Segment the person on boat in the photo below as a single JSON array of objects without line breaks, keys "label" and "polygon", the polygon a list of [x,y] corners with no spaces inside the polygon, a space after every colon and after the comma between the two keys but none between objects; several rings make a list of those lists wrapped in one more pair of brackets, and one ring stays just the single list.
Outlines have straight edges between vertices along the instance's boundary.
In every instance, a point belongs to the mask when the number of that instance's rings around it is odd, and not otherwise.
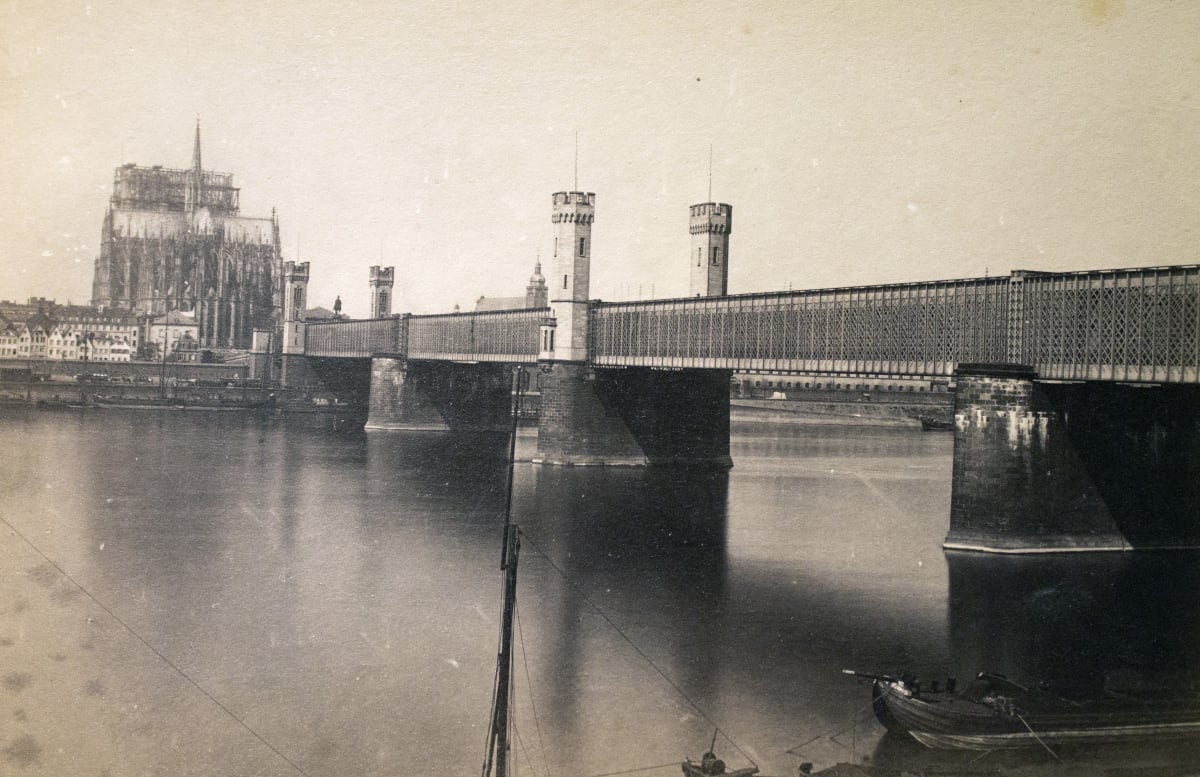
[{"label": "person on boat", "polygon": [[707,775],[720,775],[725,773],[725,764],[721,759],[717,758],[713,752],[709,751],[702,756],[701,763],[701,771]]}]

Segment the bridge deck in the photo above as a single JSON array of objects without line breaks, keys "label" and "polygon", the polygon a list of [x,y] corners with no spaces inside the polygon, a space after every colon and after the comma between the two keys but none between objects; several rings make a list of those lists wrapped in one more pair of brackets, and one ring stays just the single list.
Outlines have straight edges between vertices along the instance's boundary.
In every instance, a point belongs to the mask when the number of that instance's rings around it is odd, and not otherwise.
[{"label": "bridge deck", "polygon": [[[1010,276],[714,297],[590,304],[590,353],[594,365],[911,376],[950,376],[959,363],[1019,363],[1032,365],[1047,379],[1200,383],[1200,265],[1177,266],[1061,273],[1017,272]],[[531,363],[537,360],[539,325],[552,311],[539,309],[400,317],[370,321],[321,322],[307,325],[307,354],[360,358],[377,353],[401,354],[413,359]]]}]

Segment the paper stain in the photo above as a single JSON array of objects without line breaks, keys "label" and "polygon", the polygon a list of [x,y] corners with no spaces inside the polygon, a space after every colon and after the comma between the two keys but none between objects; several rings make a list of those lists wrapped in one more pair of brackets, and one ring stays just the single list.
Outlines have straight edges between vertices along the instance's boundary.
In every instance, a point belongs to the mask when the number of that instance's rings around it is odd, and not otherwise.
[{"label": "paper stain", "polygon": [[1085,20],[1095,25],[1103,25],[1121,14],[1124,9],[1124,0],[1083,0],[1082,7]]},{"label": "paper stain", "polygon": [[15,739],[1,751],[7,760],[23,767],[39,763],[42,751],[41,747],[35,738],[29,735],[25,735]]}]

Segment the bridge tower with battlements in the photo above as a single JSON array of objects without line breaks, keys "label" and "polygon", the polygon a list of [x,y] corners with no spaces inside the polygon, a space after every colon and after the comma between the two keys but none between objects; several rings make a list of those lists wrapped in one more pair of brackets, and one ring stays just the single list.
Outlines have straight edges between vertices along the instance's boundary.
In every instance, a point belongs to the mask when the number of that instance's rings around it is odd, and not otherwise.
[{"label": "bridge tower with battlements", "polygon": [[557,361],[584,362],[588,360],[588,306],[592,241],[592,227],[595,209],[595,194],[575,191],[554,193],[552,201],[552,218],[554,239],[552,271],[548,294],[556,325],[556,338],[552,358]]},{"label": "bridge tower with battlements", "polygon": [[371,297],[370,318],[385,318],[391,315],[393,297],[394,275],[394,267],[371,266],[370,271],[370,289]]},{"label": "bridge tower with battlements", "polygon": [[307,296],[307,285],[310,277],[309,262],[298,263],[290,261],[283,264],[284,299],[283,303],[284,311],[284,322],[303,321],[305,312]]},{"label": "bridge tower with battlements", "polygon": [[594,218],[595,194],[579,192],[560,192],[553,194],[554,258],[548,286],[552,315],[541,323],[538,362],[541,406],[536,463],[575,465],[644,465],[650,463],[729,466],[729,371],[723,370],[658,371],[649,368],[601,369],[594,367],[589,295],[591,228]]},{"label": "bridge tower with battlements", "polygon": [[282,370],[281,379],[284,385],[297,385],[304,379],[300,376],[307,375],[305,352],[305,313],[307,302],[307,287],[310,276],[309,262],[287,262],[283,264],[282,280],[283,288],[283,317],[280,323],[280,349],[282,357]]},{"label": "bridge tower with battlements", "polygon": [[690,282],[689,288],[690,296],[725,296],[728,292],[729,237],[732,226],[732,206],[724,203],[707,202],[690,206],[689,230],[691,235]]}]

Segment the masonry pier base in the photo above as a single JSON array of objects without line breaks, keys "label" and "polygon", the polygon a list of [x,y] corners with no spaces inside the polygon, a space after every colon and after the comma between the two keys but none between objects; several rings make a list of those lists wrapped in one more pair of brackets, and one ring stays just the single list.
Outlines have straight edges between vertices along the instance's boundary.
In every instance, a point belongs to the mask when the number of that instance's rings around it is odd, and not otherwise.
[{"label": "masonry pier base", "polygon": [[511,369],[503,364],[465,364],[446,362],[411,361],[399,356],[375,356],[371,361],[370,397],[366,430],[445,430],[508,431],[511,426]]},{"label": "masonry pier base", "polygon": [[957,373],[951,516],[945,548],[1003,553],[1026,553],[1200,547],[1200,389],[1190,386],[1138,386],[1108,383],[1038,381],[1032,368],[1016,365],[961,365]]},{"label": "masonry pier base", "polygon": [[540,414],[536,463],[585,466],[620,466],[675,465],[730,467],[729,438],[730,371],[726,370],[662,370],[647,368],[600,368],[578,363],[553,361],[538,363],[542,410]]}]

